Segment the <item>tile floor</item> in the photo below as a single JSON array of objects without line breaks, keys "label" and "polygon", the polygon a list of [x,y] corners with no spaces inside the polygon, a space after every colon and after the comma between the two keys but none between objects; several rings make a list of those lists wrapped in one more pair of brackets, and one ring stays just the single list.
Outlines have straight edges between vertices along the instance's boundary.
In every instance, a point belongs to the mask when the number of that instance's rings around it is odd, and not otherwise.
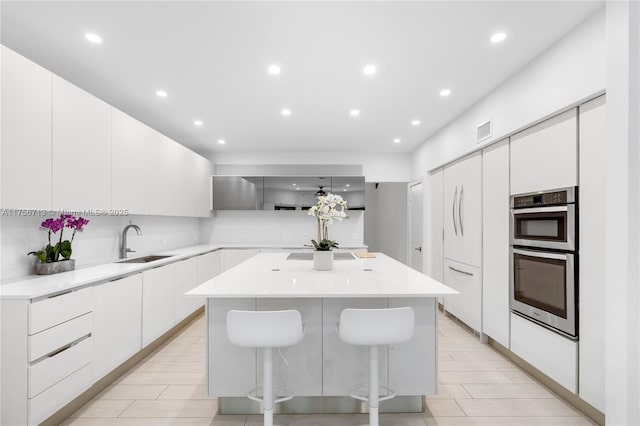
[{"label": "tile floor", "polygon": [[[578,426],[594,424],[489,346],[484,345],[453,321],[441,315],[439,321],[439,394],[426,398],[427,412],[420,414],[393,414],[381,415],[381,424],[387,426],[458,426],[475,425],[498,426]],[[146,426],[176,425],[203,426],[257,426],[263,423],[261,416],[228,416],[216,415],[217,401],[206,396],[204,355],[205,351],[205,317],[200,317],[177,336],[150,355],[66,420],[63,425],[86,426]],[[349,426],[367,423],[367,415],[276,415],[276,423],[286,426]]]}]

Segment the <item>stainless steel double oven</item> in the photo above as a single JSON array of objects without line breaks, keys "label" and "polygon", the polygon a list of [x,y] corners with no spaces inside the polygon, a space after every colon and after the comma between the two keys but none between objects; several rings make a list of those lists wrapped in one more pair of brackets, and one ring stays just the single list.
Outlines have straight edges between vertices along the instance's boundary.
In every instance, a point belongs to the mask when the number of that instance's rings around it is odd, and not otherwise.
[{"label": "stainless steel double oven", "polygon": [[577,187],[531,193],[511,196],[511,262],[510,307],[513,312],[530,319],[574,339],[578,340],[578,290],[578,236]]}]

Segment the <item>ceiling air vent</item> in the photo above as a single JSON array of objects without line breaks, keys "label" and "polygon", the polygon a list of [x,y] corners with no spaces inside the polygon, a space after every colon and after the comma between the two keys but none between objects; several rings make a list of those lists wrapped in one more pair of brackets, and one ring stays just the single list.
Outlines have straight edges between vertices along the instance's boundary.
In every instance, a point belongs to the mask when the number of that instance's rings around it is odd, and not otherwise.
[{"label": "ceiling air vent", "polygon": [[477,126],[477,142],[480,142],[485,140],[491,137],[492,135],[492,122],[493,121],[489,120],[487,121],[482,123]]}]

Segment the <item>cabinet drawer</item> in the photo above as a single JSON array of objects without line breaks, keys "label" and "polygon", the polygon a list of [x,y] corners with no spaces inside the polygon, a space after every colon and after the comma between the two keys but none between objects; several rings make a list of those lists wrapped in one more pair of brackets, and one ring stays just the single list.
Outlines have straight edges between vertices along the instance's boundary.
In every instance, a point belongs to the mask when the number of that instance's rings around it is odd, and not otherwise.
[{"label": "cabinet drawer", "polygon": [[29,372],[29,397],[32,398],[77,370],[91,362],[92,354],[92,347],[93,343],[92,338],[87,338],[61,351],[46,358],[30,367]]},{"label": "cabinet drawer", "polygon": [[90,365],[86,365],[80,369],[43,392],[28,401],[29,410],[29,425],[35,425],[39,424],[91,386],[92,382],[92,373]]},{"label": "cabinet drawer", "polygon": [[457,262],[446,259],[444,263],[444,284],[461,293],[457,295],[445,296],[445,309],[473,329],[479,331],[481,330],[482,312],[482,286],[481,269]]},{"label": "cabinet drawer", "polygon": [[31,362],[87,335],[92,334],[92,313],[88,313],[81,316],[28,337],[29,357],[29,361]]},{"label": "cabinet drawer", "polygon": [[74,318],[86,313],[92,311],[93,300],[92,295],[93,287],[88,287],[83,289],[31,303],[29,314],[29,334],[31,335]]}]

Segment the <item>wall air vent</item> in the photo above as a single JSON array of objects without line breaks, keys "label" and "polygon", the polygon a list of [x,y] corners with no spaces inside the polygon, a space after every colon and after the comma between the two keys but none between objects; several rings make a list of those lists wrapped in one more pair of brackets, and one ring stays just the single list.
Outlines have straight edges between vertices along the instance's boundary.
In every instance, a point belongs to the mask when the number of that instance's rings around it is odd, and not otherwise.
[{"label": "wall air vent", "polygon": [[487,139],[491,137],[492,135],[492,120],[488,120],[488,121],[482,123],[477,126],[477,138],[476,142],[478,143]]}]

